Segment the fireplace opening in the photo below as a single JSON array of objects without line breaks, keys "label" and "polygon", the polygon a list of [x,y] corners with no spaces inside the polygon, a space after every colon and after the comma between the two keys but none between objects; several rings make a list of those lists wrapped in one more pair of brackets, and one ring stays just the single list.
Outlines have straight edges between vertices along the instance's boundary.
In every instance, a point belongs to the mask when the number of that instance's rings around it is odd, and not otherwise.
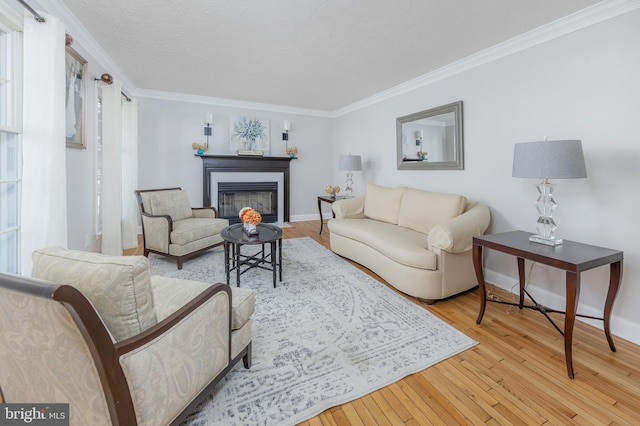
[{"label": "fireplace opening", "polygon": [[244,207],[250,207],[259,212],[262,216],[262,222],[267,223],[275,223],[278,219],[278,182],[218,182],[218,215],[222,218],[228,219],[230,224],[241,222],[238,216],[239,211]]}]

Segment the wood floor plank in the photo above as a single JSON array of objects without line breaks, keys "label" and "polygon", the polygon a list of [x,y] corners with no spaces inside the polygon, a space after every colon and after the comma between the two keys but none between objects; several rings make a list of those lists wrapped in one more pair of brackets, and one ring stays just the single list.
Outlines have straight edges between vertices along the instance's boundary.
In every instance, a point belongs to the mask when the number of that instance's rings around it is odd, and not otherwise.
[{"label": "wood floor plank", "polygon": [[[328,410],[302,424],[306,425],[343,426],[354,424],[375,424],[381,420],[386,424],[416,426],[435,424],[473,424],[498,425],[523,423],[552,425],[579,424],[636,424],[640,416],[640,346],[614,336],[617,352],[610,352],[602,330],[577,320],[574,332],[574,367],[576,379],[567,378],[562,337],[540,313],[529,310],[510,310],[504,305],[489,302],[481,326],[475,323],[480,305],[478,288],[428,306],[409,296],[404,297],[476,340],[479,344],[420,373],[408,377],[357,400]],[[319,221],[295,222],[283,229],[284,239],[308,237],[330,249],[330,233],[326,224],[321,235]],[[495,297],[513,302],[517,296],[494,286],[489,286]],[[347,260],[352,265],[384,283],[380,277],[360,265]],[[141,255],[142,245],[126,254]],[[553,314],[562,328],[563,315]]]},{"label": "wood floor plank", "polygon": [[413,417],[407,408],[397,396],[393,392],[390,386],[381,389],[375,394],[378,394],[387,402],[388,406],[392,408],[401,421],[405,423],[409,422]]},{"label": "wood floor plank", "polygon": [[411,390],[405,380],[402,380],[388,386],[393,394],[406,410],[411,414],[411,418],[420,424],[427,425],[438,424],[433,422],[439,418],[424,402],[417,394]]},{"label": "wood floor plank", "polygon": [[[331,416],[335,422],[337,426],[349,426],[350,424],[349,420],[346,415],[343,409],[343,406],[341,406],[336,408],[328,410],[330,412]],[[326,410],[325,413],[327,412]]]},{"label": "wood floor plank", "polygon": [[396,426],[404,425],[405,423],[399,415],[394,408],[386,399],[383,395],[381,391],[377,391],[370,394],[370,396],[375,403],[376,403],[380,410],[387,419],[391,425]]},{"label": "wood floor plank", "polygon": [[315,417],[313,418],[320,420],[321,424],[324,426],[337,426],[337,423],[334,418],[331,410],[326,410],[326,411]]},{"label": "wood floor plank", "polygon": [[442,373],[440,368],[437,365],[424,371],[419,375],[423,382],[423,387],[429,388],[434,395],[441,406],[446,410],[448,415],[458,423],[467,421],[475,424],[484,423],[490,419],[491,417],[485,410],[464,392],[461,388],[454,386],[447,376]]},{"label": "wood floor plank", "polygon": [[358,426],[364,426],[365,424],[360,417],[353,403],[354,402],[350,402],[342,405],[342,410],[344,413],[349,425]]},{"label": "wood floor plank", "polygon": [[453,402],[442,394],[441,390],[420,374],[414,374],[407,377],[400,383],[400,387],[415,401],[419,401],[423,402],[419,406],[430,419],[438,419],[446,424],[460,424],[464,422],[465,416],[461,413],[450,407]]}]

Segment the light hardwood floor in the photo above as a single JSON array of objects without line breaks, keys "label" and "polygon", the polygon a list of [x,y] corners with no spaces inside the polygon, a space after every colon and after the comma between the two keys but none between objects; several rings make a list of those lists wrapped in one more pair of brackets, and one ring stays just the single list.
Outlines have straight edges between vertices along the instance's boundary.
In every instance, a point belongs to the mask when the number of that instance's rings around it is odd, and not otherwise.
[{"label": "light hardwood floor", "polygon": [[[618,352],[611,353],[602,331],[578,321],[574,335],[574,380],[567,378],[562,337],[541,314],[528,310],[508,312],[505,305],[489,303],[482,324],[475,324],[479,306],[478,289],[427,307],[413,298],[407,297],[479,342],[475,347],[354,401],[332,408],[300,424],[305,426],[326,425],[378,425],[528,424],[545,424],[550,425],[583,424],[613,425],[640,424],[640,346],[613,336]],[[329,232],[325,223],[322,235],[318,235],[319,221],[291,223],[292,227],[284,228],[284,238],[310,237],[329,249]],[[492,289],[502,299],[513,297],[499,289]],[[354,264],[380,281],[385,282],[367,269]],[[142,254],[139,247],[128,254]],[[562,325],[562,315],[553,315]]]}]

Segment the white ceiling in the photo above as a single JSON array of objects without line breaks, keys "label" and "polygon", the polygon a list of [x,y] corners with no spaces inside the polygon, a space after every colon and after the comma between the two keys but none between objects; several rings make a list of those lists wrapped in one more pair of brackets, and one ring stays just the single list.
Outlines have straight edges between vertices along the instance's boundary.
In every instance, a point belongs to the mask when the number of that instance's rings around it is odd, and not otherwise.
[{"label": "white ceiling", "polygon": [[334,111],[594,4],[600,0],[252,0],[62,0],[65,4],[137,88],[327,111]]}]

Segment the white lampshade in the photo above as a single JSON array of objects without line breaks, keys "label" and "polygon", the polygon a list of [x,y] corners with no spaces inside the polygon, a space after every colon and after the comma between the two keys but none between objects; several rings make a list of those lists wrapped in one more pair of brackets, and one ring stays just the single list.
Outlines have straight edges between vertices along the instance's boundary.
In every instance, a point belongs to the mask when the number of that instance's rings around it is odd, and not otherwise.
[{"label": "white lampshade", "polygon": [[557,140],[555,141],[540,141],[515,144],[512,176],[520,178],[555,179],[586,178],[587,176],[581,140]]},{"label": "white lampshade", "polygon": [[338,169],[342,171],[362,171],[362,163],[360,155],[352,155],[340,155],[339,160]]}]

